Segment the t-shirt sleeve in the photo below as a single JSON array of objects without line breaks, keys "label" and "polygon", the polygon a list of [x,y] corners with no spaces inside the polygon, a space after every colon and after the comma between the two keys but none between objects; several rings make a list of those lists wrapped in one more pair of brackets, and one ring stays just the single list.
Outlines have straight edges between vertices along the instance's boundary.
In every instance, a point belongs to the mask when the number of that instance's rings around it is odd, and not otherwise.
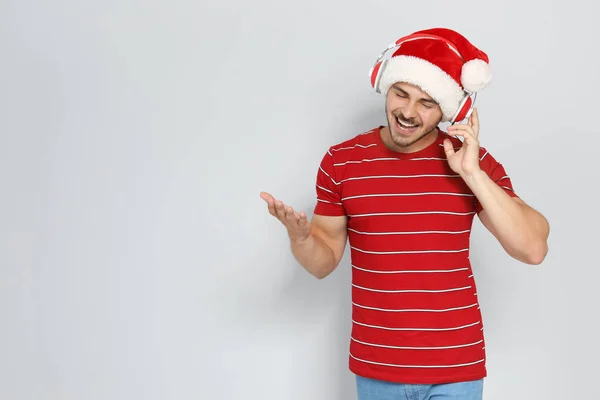
[{"label": "t-shirt sleeve", "polygon": [[342,204],[340,192],[340,181],[336,178],[332,152],[330,148],[322,159],[317,173],[316,184],[316,203],[314,213],[327,216],[340,216],[347,215]]},{"label": "t-shirt sleeve", "polygon": [[[490,178],[493,181],[505,191],[510,197],[519,197],[513,187],[512,182],[508,174],[502,164],[497,161],[485,148],[480,148],[480,167]],[[477,199],[475,200],[475,210],[478,214],[484,209]]]}]

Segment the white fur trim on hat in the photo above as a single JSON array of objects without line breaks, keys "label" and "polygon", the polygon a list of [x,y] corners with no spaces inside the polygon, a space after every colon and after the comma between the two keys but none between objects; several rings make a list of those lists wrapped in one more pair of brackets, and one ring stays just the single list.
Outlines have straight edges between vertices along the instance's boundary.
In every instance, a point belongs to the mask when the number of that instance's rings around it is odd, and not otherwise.
[{"label": "white fur trim on hat", "polygon": [[461,83],[466,90],[470,92],[477,92],[486,87],[489,82],[491,81],[492,75],[491,69],[488,63],[480,59],[474,59],[463,64],[461,74]]},{"label": "white fur trim on hat", "polygon": [[435,100],[439,104],[443,114],[442,121],[449,121],[456,113],[461,102],[465,95],[464,91],[456,81],[444,71],[435,65],[423,59],[411,56],[400,55],[392,58],[388,61],[380,81],[379,85],[381,93],[386,94],[392,85],[398,82],[406,82],[417,86]]}]

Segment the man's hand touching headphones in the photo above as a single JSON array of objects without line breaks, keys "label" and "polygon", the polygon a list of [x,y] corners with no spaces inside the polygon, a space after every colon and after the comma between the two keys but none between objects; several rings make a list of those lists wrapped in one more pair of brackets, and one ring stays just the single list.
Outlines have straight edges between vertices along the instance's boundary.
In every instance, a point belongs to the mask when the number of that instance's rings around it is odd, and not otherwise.
[{"label": "man's hand touching headphones", "polygon": [[459,124],[448,126],[448,133],[451,135],[462,137],[463,141],[462,147],[457,151],[454,150],[452,143],[449,139],[444,139],[444,149],[449,164],[452,170],[464,178],[472,175],[480,170],[479,159],[480,148],[478,139],[479,131],[479,121],[477,108],[474,108],[472,113],[469,118],[467,124]]}]

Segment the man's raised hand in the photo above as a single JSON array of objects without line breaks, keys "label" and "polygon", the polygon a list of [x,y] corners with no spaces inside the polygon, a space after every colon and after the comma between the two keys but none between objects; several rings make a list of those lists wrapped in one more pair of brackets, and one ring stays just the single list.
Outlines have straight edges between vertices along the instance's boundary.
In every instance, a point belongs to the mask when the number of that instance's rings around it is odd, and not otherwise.
[{"label": "man's raised hand", "polygon": [[462,136],[464,140],[461,148],[457,151],[453,150],[453,145],[449,139],[444,139],[444,150],[449,164],[452,170],[464,178],[472,175],[480,171],[479,160],[479,153],[480,149],[479,144],[479,121],[477,108],[475,108],[468,120],[468,124],[459,124],[448,127],[449,135]]},{"label": "man's raised hand", "polygon": [[286,228],[289,236],[292,241],[301,242],[309,238],[311,233],[311,224],[304,212],[299,213],[289,206],[287,206],[281,201],[276,199],[270,194],[262,191],[259,196],[267,203],[270,214],[277,218]]}]

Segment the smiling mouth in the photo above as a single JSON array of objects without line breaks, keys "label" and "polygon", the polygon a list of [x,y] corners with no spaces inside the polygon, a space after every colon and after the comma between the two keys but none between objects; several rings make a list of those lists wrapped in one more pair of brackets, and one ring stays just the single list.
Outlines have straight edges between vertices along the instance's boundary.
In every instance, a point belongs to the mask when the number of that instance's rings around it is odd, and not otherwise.
[{"label": "smiling mouth", "polygon": [[408,124],[402,121],[397,117],[396,120],[396,128],[400,131],[407,134],[410,134],[415,132],[419,126],[418,124]]}]

